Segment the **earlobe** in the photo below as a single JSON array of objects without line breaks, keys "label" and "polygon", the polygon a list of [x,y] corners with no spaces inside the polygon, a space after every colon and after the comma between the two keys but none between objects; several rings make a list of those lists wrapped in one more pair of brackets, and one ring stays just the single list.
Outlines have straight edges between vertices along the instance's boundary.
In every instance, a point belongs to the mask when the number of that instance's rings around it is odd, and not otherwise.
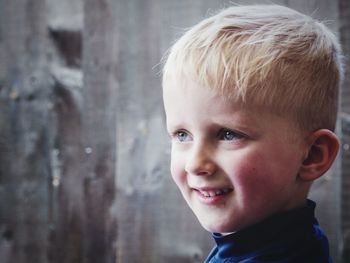
[{"label": "earlobe", "polygon": [[304,181],[312,181],[323,175],[331,166],[337,155],[339,147],[339,141],[336,135],[332,131],[325,129],[321,129],[314,132],[309,136],[308,141],[308,151],[307,156],[304,160],[301,167],[299,175],[300,179]]}]

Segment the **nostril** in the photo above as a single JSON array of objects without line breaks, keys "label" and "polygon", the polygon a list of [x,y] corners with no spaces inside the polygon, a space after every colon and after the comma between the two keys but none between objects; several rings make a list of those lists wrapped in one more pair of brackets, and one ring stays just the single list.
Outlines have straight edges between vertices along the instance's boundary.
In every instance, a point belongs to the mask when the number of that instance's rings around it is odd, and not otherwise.
[{"label": "nostril", "polygon": [[200,171],[196,174],[200,175],[204,175],[202,176],[209,175],[210,175],[210,172],[206,171]]},{"label": "nostril", "polygon": [[214,163],[212,162],[205,162],[207,163],[203,163],[195,165],[189,166],[186,168],[186,172],[195,175],[202,176],[206,176],[214,174],[216,170],[216,167]]}]

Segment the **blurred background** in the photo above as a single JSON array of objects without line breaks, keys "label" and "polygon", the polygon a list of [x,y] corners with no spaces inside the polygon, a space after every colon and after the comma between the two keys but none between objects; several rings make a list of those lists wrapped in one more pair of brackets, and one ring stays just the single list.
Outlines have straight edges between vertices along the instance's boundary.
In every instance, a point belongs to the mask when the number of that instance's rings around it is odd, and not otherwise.
[{"label": "blurred background", "polygon": [[[161,97],[161,58],[173,42],[190,26],[220,9],[231,5],[233,1],[205,0],[0,0],[0,263],[57,263],[174,262],[203,262],[213,245],[210,234],[201,228],[182,198],[171,179],[169,171],[170,144],[165,131],[165,122]],[[334,262],[350,263],[350,77],[347,69],[342,87],[338,131],[342,144],[342,149],[332,170],[314,184],[310,197],[318,202],[317,215],[330,240]],[[337,33],[348,59],[350,52],[350,0],[276,0],[272,2],[289,6],[320,19]],[[241,4],[268,3],[273,1],[234,1]],[[344,62],[349,66],[349,59]]]}]

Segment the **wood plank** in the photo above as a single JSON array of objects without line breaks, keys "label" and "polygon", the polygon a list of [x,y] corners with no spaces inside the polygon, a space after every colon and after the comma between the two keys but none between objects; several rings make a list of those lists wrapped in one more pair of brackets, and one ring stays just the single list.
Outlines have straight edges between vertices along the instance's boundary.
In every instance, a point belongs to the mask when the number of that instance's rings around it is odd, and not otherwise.
[{"label": "wood plank", "polygon": [[85,151],[85,156],[83,160],[83,175],[84,201],[83,206],[85,218],[84,235],[84,262],[88,263],[101,262],[111,263],[116,261],[116,236],[117,232],[116,217],[113,211],[113,204],[115,197],[115,179],[116,149],[118,145],[116,141],[116,108],[117,102],[116,97],[118,84],[114,78],[113,66],[116,60],[114,50],[118,47],[114,41],[113,28],[114,16],[112,10],[112,1],[106,0],[99,1],[87,0],[84,4],[84,20],[82,68],[84,73],[83,104],[82,113],[83,137],[83,147]]},{"label": "wood plank", "polygon": [[7,1],[3,0],[1,4],[1,38],[2,58],[0,62],[1,80],[2,85],[0,99],[1,124],[2,152],[0,159],[1,168],[0,185],[0,257],[2,262],[46,262],[47,240],[48,181],[50,177],[48,152],[50,147],[50,143],[46,128],[49,115],[47,100],[48,96],[48,75],[45,66],[46,60],[45,55],[41,52],[47,45],[45,37],[45,1]]}]

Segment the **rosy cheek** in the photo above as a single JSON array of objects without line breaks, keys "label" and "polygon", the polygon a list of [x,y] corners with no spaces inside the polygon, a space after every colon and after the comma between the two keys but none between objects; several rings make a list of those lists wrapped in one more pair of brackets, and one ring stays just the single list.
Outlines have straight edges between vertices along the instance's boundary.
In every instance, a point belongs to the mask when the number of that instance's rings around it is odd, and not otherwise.
[{"label": "rosy cheek", "polygon": [[234,182],[236,188],[241,191],[243,197],[247,195],[250,196],[259,196],[259,193],[263,193],[265,190],[268,191],[270,182],[269,183],[270,179],[268,171],[266,169],[266,164],[262,163],[262,160],[258,158],[247,158],[240,161],[238,165],[236,166],[231,174],[232,174]]},{"label": "rosy cheek", "polygon": [[182,163],[181,160],[174,158],[172,158],[171,162],[171,166],[170,168],[173,180],[178,184],[184,180],[185,180],[185,174],[183,161]]}]

